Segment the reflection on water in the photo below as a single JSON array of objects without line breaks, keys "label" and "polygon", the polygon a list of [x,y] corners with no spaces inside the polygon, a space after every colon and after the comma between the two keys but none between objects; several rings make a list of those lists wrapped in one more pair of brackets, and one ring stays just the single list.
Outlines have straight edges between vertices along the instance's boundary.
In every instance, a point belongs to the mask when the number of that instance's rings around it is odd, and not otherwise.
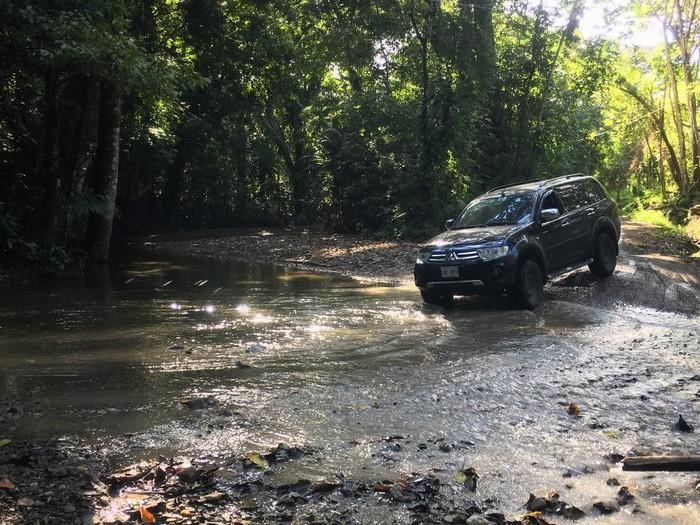
[{"label": "reflection on water", "polygon": [[[632,449],[683,453],[700,449],[698,435],[674,435],[669,422],[679,413],[696,414],[697,394],[690,383],[676,383],[697,368],[697,356],[677,349],[698,339],[697,320],[625,308],[610,312],[553,300],[535,313],[513,309],[501,298],[465,299],[452,311],[423,306],[413,287],[375,286],[333,276],[254,265],[197,264],[138,261],[88,282],[58,285],[48,288],[3,290],[0,300],[0,399],[21,399],[27,413],[10,432],[18,439],[77,433],[117,453],[133,457],[161,452],[198,451],[225,455],[269,448],[281,441],[312,447],[318,453],[282,471],[280,479],[341,473],[370,478],[439,467],[449,473],[465,461],[482,471],[479,497],[499,500],[498,507],[514,513],[530,492],[563,491],[562,498],[581,507],[607,495],[610,470],[602,455]],[[675,512],[673,494],[688,494],[689,477],[659,475],[656,488],[638,474],[613,473],[648,501],[649,523]],[[202,411],[185,409],[178,400],[213,395],[218,405]],[[382,449],[381,436],[404,435],[401,451]],[[583,407],[583,418],[571,418],[565,408],[572,401]],[[577,469],[594,473],[579,477]],[[627,523],[621,513],[614,522]],[[561,477],[573,469],[573,478]]]}]

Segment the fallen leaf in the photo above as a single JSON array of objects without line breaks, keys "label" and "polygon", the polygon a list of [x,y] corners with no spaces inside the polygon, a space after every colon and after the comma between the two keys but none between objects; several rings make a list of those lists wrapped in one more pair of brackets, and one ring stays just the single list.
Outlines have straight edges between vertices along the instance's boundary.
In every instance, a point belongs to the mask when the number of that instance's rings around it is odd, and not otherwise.
[{"label": "fallen leaf", "polygon": [[312,485],[312,492],[317,492],[315,493],[332,491],[342,486],[342,482],[335,480],[324,480],[317,482]]},{"label": "fallen leaf", "polygon": [[217,491],[210,493],[205,495],[199,498],[198,502],[203,503],[217,503],[224,499],[226,495],[224,493]]},{"label": "fallen leaf", "polygon": [[3,447],[11,444],[13,440],[9,439],[0,439],[0,447]]},{"label": "fallen leaf", "polygon": [[155,517],[147,508],[143,506],[139,506],[139,509],[140,517],[143,523],[155,523]]},{"label": "fallen leaf", "polygon": [[9,489],[14,489],[15,487],[14,483],[7,478],[0,478],[0,488]]},{"label": "fallen leaf", "polygon": [[620,434],[616,431],[608,430],[610,431],[605,431],[604,430],[603,435],[611,439],[618,439],[619,435]]},{"label": "fallen leaf", "polygon": [[473,467],[468,468],[462,468],[456,471],[453,475],[453,479],[466,488],[474,493],[476,491],[479,475]]},{"label": "fallen leaf", "polygon": [[381,483],[377,483],[374,487],[374,491],[384,493],[389,493],[393,485]]},{"label": "fallen leaf", "polygon": [[251,452],[246,455],[247,459],[260,468],[265,469],[269,468],[269,462],[258,453],[256,452]]},{"label": "fallen leaf", "polygon": [[581,410],[581,409],[577,404],[573,403],[571,403],[568,407],[568,413],[571,415],[578,416],[576,417],[580,416]]}]

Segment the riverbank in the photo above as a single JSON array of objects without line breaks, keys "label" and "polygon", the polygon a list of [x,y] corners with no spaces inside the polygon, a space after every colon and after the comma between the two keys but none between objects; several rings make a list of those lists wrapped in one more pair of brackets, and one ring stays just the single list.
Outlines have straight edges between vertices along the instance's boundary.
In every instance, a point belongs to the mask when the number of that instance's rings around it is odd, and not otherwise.
[{"label": "riverbank", "polygon": [[[273,475],[281,465],[314,452],[281,444],[266,453],[251,453],[239,458],[196,457],[158,457],[114,470],[105,470],[105,465],[98,462],[90,448],[68,440],[10,443],[0,448],[0,518],[3,525],[21,525],[29,523],[118,525],[132,523],[160,523],[190,525],[197,523],[245,525],[255,523],[345,524],[359,522],[386,523],[437,523],[483,525],[549,525],[549,518],[581,519],[588,513],[551,494],[523,501],[523,517],[509,520],[493,508],[465,501],[464,494],[475,494],[480,476],[475,469],[463,467],[452,473],[438,469],[424,473],[397,474],[396,479],[354,480],[340,476],[324,479],[301,479],[285,484],[273,483]],[[588,511],[601,514],[601,509],[617,512],[628,505],[631,512],[640,512],[627,486],[617,489],[617,501],[602,502]],[[379,440],[396,450],[411,443],[402,436],[389,436]]]},{"label": "riverbank", "polygon": [[295,269],[334,273],[360,279],[393,283],[412,281],[412,269],[419,243],[366,236],[331,233],[302,228],[242,228],[173,234],[160,234],[128,242],[129,246],[162,256],[204,258],[225,261],[244,261],[273,264]]},{"label": "riverbank", "polygon": [[[300,228],[254,228],[157,235],[129,242],[130,247],[158,256],[203,258],[224,261],[244,261],[274,264],[293,269],[334,273],[366,281],[409,284],[413,282],[412,269],[420,243],[355,235],[336,234]],[[623,302],[647,307],[693,314],[700,312],[700,258],[693,257],[699,248],[687,239],[666,235],[661,227],[627,219],[623,224],[618,271],[612,279],[600,282],[584,269],[558,278],[548,288],[548,294],[563,299],[604,304]],[[588,289],[586,293],[576,295],[560,291],[571,288]]]}]

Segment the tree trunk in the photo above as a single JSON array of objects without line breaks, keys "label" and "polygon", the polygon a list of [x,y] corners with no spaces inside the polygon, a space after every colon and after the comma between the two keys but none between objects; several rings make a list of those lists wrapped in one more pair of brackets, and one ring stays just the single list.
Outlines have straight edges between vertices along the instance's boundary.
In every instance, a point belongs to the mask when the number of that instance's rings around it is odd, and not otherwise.
[{"label": "tree trunk", "polygon": [[420,45],[420,55],[421,67],[420,72],[421,98],[419,124],[419,130],[421,143],[420,164],[420,171],[417,190],[423,197],[422,202],[422,209],[416,210],[417,214],[422,215],[427,219],[432,208],[432,172],[431,167],[432,163],[430,130],[429,122],[430,88],[429,65],[429,48],[432,19],[435,14],[436,4],[429,3],[423,26],[423,30],[421,31],[415,18],[413,11],[410,12],[410,19]]},{"label": "tree trunk", "polygon": [[[163,212],[162,223],[172,230],[178,231],[182,229],[182,220],[183,216],[181,199],[189,152],[187,139],[181,138],[178,144],[174,161],[168,170],[166,175],[162,198]],[[182,131],[182,129],[178,132],[182,138],[188,136],[189,130]]]},{"label": "tree trunk", "polygon": [[687,160],[685,138],[685,132],[683,124],[682,115],[677,83],[670,52],[670,45],[666,33],[668,27],[668,23],[665,19],[664,24],[665,57],[668,72],[671,96],[671,103],[674,120],[678,137],[678,160],[680,172],[679,189],[680,194],[684,194],[687,186],[688,177],[687,170]]},{"label": "tree trunk", "polygon": [[44,187],[44,192],[41,210],[42,215],[41,226],[41,236],[46,246],[53,247],[56,241],[59,220],[58,203],[60,188],[60,180],[58,166],[59,128],[58,103],[58,92],[56,72],[52,68],[46,73],[45,82],[45,96],[46,100],[45,117],[45,132],[42,157],[41,173]]},{"label": "tree trunk", "polygon": [[[693,182],[700,182],[700,133],[698,129],[697,112],[697,107],[691,63],[691,52],[689,48],[689,38],[691,34],[691,26],[686,33],[683,12],[679,0],[675,0],[675,4],[678,20],[678,28],[676,32],[676,38],[678,42],[681,53],[681,59],[688,108],[691,132],[691,145],[692,167]],[[690,18],[689,25],[694,23],[696,3],[694,3]]]},{"label": "tree trunk", "polygon": [[685,188],[680,162],[673,146],[666,132],[664,115],[662,110],[659,116],[659,108],[654,107],[653,103],[648,101],[631,85],[625,81],[622,81],[619,86],[623,91],[631,96],[648,112],[651,119],[657,129],[660,138],[666,146],[669,156],[669,165],[672,176],[679,188]]},{"label": "tree trunk", "polygon": [[663,143],[661,138],[659,135],[659,145],[658,143],[659,151],[659,181],[661,188],[662,198],[665,202],[667,199],[667,193],[665,181],[665,172],[663,154]]},{"label": "tree trunk", "polygon": [[108,261],[117,190],[120,136],[121,102],[120,89],[118,83],[112,80],[102,80],[101,85],[99,106],[97,147],[95,164],[94,191],[96,195],[101,196],[104,200],[104,208],[102,213],[93,213],[90,217],[87,236],[86,249],[92,262],[100,264]]}]

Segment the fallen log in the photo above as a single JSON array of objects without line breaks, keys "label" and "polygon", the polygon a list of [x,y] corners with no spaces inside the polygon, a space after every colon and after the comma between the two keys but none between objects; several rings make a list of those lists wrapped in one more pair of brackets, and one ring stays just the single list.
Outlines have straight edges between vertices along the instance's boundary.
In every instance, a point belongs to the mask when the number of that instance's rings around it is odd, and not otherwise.
[{"label": "fallen log", "polygon": [[696,455],[690,456],[654,456],[628,457],[623,459],[623,471],[655,471],[678,472],[696,472],[700,471],[700,456]]}]

